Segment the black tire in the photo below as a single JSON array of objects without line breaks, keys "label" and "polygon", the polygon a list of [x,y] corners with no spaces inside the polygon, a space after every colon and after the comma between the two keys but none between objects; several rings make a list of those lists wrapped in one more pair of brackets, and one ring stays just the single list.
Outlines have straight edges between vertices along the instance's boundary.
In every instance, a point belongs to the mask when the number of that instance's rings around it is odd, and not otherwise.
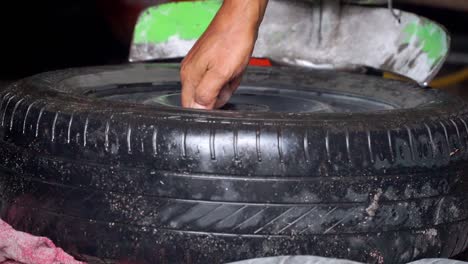
[{"label": "black tire", "polygon": [[[359,264],[353,261],[336,259],[311,256],[284,256],[282,257],[273,257],[257,259],[243,261],[232,263],[230,264]],[[425,259],[409,263],[410,264],[466,264],[466,262],[444,259]]]},{"label": "black tire", "polygon": [[283,68],[252,68],[246,74],[244,84],[256,87],[278,87],[286,91],[323,93],[373,99],[397,109],[351,113],[279,113],[268,112],[196,111],[165,107],[156,107],[95,97],[117,98],[116,91],[122,94],[171,85],[178,81],[178,65],[133,65],[60,71],[38,75],[10,85],[0,96],[0,173],[1,217],[18,229],[51,238],[68,252],[92,262],[97,258],[105,260],[129,259],[141,263],[222,263],[257,257],[304,254],[372,262],[401,263],[428,257],[451,257],[466,248],[468,241],[468,202],[467,185],[468,133],[466,104],[459,99],[434,90],[419,88],[412,84],[359,75]]}]

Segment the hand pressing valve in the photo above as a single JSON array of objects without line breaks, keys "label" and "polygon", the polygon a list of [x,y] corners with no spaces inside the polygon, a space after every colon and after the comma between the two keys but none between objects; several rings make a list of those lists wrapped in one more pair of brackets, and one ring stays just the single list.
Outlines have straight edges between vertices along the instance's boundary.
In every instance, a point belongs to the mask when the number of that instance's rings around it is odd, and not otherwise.
[{"label": "hand pressing valve", "polygon": [[204,109],[210,110],[224,106],[240,84],[243,74],[252,54],[257,37],[259,28],[267,5],[267,0],[224,0],[223,4],[210,25],[188,54],[183,61],[180,74],[182,83],[182,105],[187,108]]}]

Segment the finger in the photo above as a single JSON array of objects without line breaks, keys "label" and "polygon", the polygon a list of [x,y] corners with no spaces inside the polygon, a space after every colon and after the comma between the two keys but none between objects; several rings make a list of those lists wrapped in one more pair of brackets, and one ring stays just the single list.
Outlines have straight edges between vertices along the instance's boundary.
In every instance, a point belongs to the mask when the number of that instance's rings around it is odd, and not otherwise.
[{"label": "finger", "polygon": [[223,87],[219,94],[214,108],[217,109],[221,108],[228,102],[232,95],[233,91],[230,84],[227,85]]},{"label": "finger", "polygon": [[182,107],[190,107],[191,103],[192,104],[195,91],[195,86],[190,82],[186,81],[182,83],[181,101]]},{"label": "finger", "polygon": [[226,85],[223,88],[220,92],[217,101],[215,105],[215,108],[222,108],[230,99],[239,86],[241,82],[242,78],[242,74],[238,77],[237,77]]},{"label": "finger", "polygon": [[229,77],[218,72],[212,70],[208,70],[204,75],[199,83],[195,89],[194,101],[190,107],[198,109],[206,109],[210,110],[213,109],[216,103],[219,93],[224,85],[229,81]]},{"label": "finger", "polygon": [[183,62],[180,72],[180,77],[182,86],[181,95],[181,102],[183,107],[190,107],[194,99],[195,89],[203,73],[198,70],[189,64]]}]

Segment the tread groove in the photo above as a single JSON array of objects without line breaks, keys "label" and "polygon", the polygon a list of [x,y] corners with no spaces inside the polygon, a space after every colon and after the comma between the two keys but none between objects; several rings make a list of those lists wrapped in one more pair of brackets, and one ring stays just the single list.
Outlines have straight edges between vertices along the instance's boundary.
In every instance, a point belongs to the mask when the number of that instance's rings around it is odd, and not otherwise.
[{"label": "tread groove", "polygon": [[414,146],[413,131],[412,133],[411,128],[406,125],[404,126],[407,130],[409,141],[409,146],[410,150],[411,158],[414,162],[415,159],[415,155],[414,150],[415,150]]},{"label": "tread groove", "polygon": [[141,153],[145,153],[144,139],[142,138],[141,137],[140,142],[141,150],[140,148]]},{"label": "tread groove", "polygon": [[467,239],[468,239],[467,235],[467,231],[466,230],[468,227],[467,225],[464,230],[457,235],[461,237],[461,238],[455,247],[456,249],[455,255],[460,253],[465,249],[464,245],[465,245]]},{"label": "tread groove", "polygon": [[[416,250],[416,246],[415,243],[412,243],[411,252],[410,250],[411,258],[411,259],[415,259]],[[396,256],[392,258],[395,260],[394,262],[396,262],[396,260],[395,258],[399,256]]]},{"label": "tread groove", "polygon": [[152,142],[153,154],[155,156],[159,155],[158,154],[158,147],[157,143],[158,135],[158,128],[155,126],[153,126]]},{"label": "tread groove", "polygon": [[9,100],[11,93],[6,93],[3,97],[3,98],[0,104],[0,110],[1,112],[1,108],[2,110],[5,103],[6,100]]},{"label": "tread groove", "polygon": [[[317,206],[323,206],[328,205],[328,206],[351,205],[364,206],[369,204],[363,201],[352,202],[354,201],[328,202],[322,201],[310,203],[298,202],[300,203],[282,202],[240,202],[225,200],[216,200],[214,201],[205,199],[183,198],[176,198],[172,197],[158,196],[158,199],[165,201],[174,201],[184,203],[196,204],[201,202],[207,204],[222,204],[232,206],[236,206],[248,204],[249,206],[260,207],[258,206],[274,208],[292,206],[299,208],[308,207],[312,205]],[[448,194],[429,196],[422,198],[403,198],[387,201],[380,202],[380,204],[385,205],[406,202],[418,201],[422,199],[431,200],[437,203],[436,211],[434,214],[435,219],[434,222],[438,223],[438,219],[440,218],[440,211],[442,210],[438,204],[442,204],[447,196],[452,197],[462,196],[463,192],[457,192],[449,195]],[[68,189],[80,190],[84,190],[84,188],[71,185],[67,183],[55,182],[43,180],[39,180],[30,173],[27,173],[24,178],[26,180],[34,183],[52,185],[50,186],[60,187]],[[90,190],[97,192],[105,192],[109,190],[88,186]],[[113,192],[122,194],[124,193],[118,190]],[[132,193],[129,194],[139,195],[141,193]]]},{"label": "tread groove", "polygon": [[253,232],[253,234],[257,234],[263,230],[268,226],[272,224],[277,221],[277,220],[281,218],[294,209],[296,209],[297,208],[293,206],[286,210],[282,213],[277,216],[262,226]]},{"label": "tread groove", "polygon": [[276,233],[278,235],[289,229],[289,228],[293,226],[308,215],[312,212],[316,210],[317,208],[317,206],[315,206],[308,210],[304,213],[298,217],[293,221],[283,228]]},{"label": "tread groove", "polygon": [[6,99],[7,101],[7,99],[11,94],[11,92],[9,92],[5,93],[2,97],[2,101],[0,103],[0,110],[2,109],[5,102]]},{"label": "tread groove", "polygon": [[182,136],[182,156],[183,158],[187,158],[187,146],[186,142],[187,138],[187,132],[188,134],[187,128],[185,128],[183,133]]},{"label": "tread groove", "polygon": [[56,124],[58,119],[59,113],[60,112],[56,112],[56,114],[55,114],[51,130],[51,142],[55,142],[55,138]]},{"label": "tread groove", "polygon": [[110,124],[110,120],[108,120],[106,121],[105,134],[105,140],[104,145],[106,153],[107,152],[109,152],[109,138]]},{"label": "tread groove", "polygon": [[277,131],[277,143],[279,159],[280,163],[284,163],[283,154],[283,132],[281,127],[279,127]]},{"label": "tread groove", "polygon": [[451,149],[450,142],[447,129],[446,125],[442,122],[440,121],[439,123],[442,127],[444,131],[444,134],[447,145],[448,154],[450,157],[450,151],[451,153],[450,147]]},{"label": "tread groove", "polygon": [[89,122],[89,116],[87,116],[85,122],[83,134],[83,146],[86,147],[87,143],[87,137]]},{"label": "tread groove", "polygon": [[260,146],[261,142],[261,133],[260,128],[257,128],[256,131],[256,150],[258,162],[262,162],[262,158],[261,145]]},{"label": "tread groove", "polygon": [[[329,210],[323,217],[320,218],[323,219],[327,217],[331,214],[338,209],[338,207],[334,207],[334,208]],[[311,228],[309,227],[311,226],[308,226],[306,227],[302,230],[298,233],[300,234],[303,234],[304,233]]]},{"label": "tread groove", "polygon": [[222,223],[231,218],[242,211],[246,208],[249,208],[247,207],[249,206],[245,205],[243,206],[232,213],[228,215],[224,218],[214,223],[213,225],[220,225],[218,224]]},{"label": "tread groove", "polygon": [[238,129],[236,126],[233,130],[233,145],[234,157],[235,161],[239,161],[239,157],[238,144]]},{"label": "tread groove", "polygon": [[468,136],[468,125],[466,121],[461,117],[457,118],[464,124],[465,129],[467,133]]},{"label": "tread groove", "polygon": [[216,130],[215,128],[211,128],[210,130],[209,141],[210,154],[211,160],[216,160],[215,144],[216,136]]},{"label": "tread groove", "polygon": [[391,131],[389,130],[387,130],[387,136],[389,148],[391,161],[392,163],[395,162],[395,156],[392,140]]},{"label": "tread groove", "polygon": [[424,125],[426,128],[428,133],[431,146],[432,152],[432,158],[435,158],[436,154],[436,149],[437,149],[433,138],[433,134],[431,129],[425,122]]},{"label": "tread groove", "polygon": [[350,138],[349,131],[350,130],[346,129],[345,134],[345,141],[347,154],[348,162],[351,163],[352,163],[352,159],[350,147]]},{"label": "tread groove", "polygon": [[35,137],[37,138],[39,134],[39,130],[40,122],[42,118],[45,108],[45,106],[41,108],[39,112],[38,118],[36,124]]},{"label": "tread groove", "polygon": [[23,122],[23,126],[22,133],[25,134],[26,130],[27,119],[32,108],[34,104],[38,103],[40,101],[35,101],[33,102],[29,105],[25,114]]},{"label": "tread groove", "polygon": [[192,220],[188,223],[183,226],[186,227],[191,223],[194,223],[208,216],[212,213],[214,212],[220,208],[224,206],[224,204],[221,204],[212,209],[207,212],[201,216],[198,217]]},{"label": "tread groove", "polygon": [[306,163],[310,163],[311,158],[310,157],[309,147],[308,132],[306,129],[303,136],[303,147],[305,159]]},{"label": "tread groove", "polygon": [[[90,219],[77,216],[69,215],[65,215],[62,213],[53,211],[47,208],[41,207],[29,207],[30,210],[43,211],[48,214],[52,214],[61,217],[65,217],[82,220],[89,221]],[[348,237],[354,237],[357,235],[365,235],[387,233],[395,233],[395,231],[386,231],[378,230],[380,231],[364,232],[342,233]],[[447,224],[439,225],[434,225],[428,226],[431,227],[436,228],[440,226],[453,225],[459,224],[468,221],[468,219],[462,219]],[[212,235],[214,233],[208,232],[189,230],[183,230],[187,233],[198,234]],[[397,231],[416,231],[414,230],[422,231],[426,231],[428,227],[427,227],[423,229],[415,229],[405,228]],[[176,232],[180,232],[180,230],[173,229],[169,228],[161,228],[159,229],[164,230]],[[290,238],[290,236],[278,235],[272,235],[269,237],[276,237],[276,238],[280,237]],[[128,226],[128,223],[115,222],[116,225]],[[264,237],[261,235],[253,235],[250,234],[242,236],[247,237],[245,236],[253,237]],[[94,222],[108,224],[108,222],[93,219]],[[215,233],[218,235],[232,235],[231,233]],[[19,208],[25,208],[24,206],[18,205]],[[130,225],[134,227],[140,227],[137,225]],[[238,237],[238,234],[233,235],[237,237]],[[336,235],[330,235],[334,237]]]},{"label": "tread groove", "polygon": [[[468,125],[467,123],[463,118],[459,117],[458,119],[462,122],[465,128],[466,134],[468,138]],[[467,149],[468,151],[468,139],[465,143],[465,149]]]},{"label": "tread groove", "polygon": [[462,247],[461,250],[465,250],[467,248],[468,244],[468,233],[465,232],[464,237],[465,235],[465,239],[463,245],[462,243]]},{"label": "tread groove", "polygon": [[355,213],[356,209],[354,209],[345,216],[330,227],[329,228],[325,230],[323,234],[327,234],[337,227],[339,225],[342,223]]},{"label": "tread groove", "polygon": [[132,133],[132,128],[130,124],[129,124],[127,128],[126,137],[127,144],[127,148],[128,154],[132,154],[132,147],[131,143],[132,144],[131,140],[133,139],[131,139]]},{"label": "tread groove", "polygon": [[463,146],[462,145],[462,143],[460,131],[458,126],[456,122],[452,119],[450,119],[450,121],[454,126],[456,130],[458,143],[459,143],[459,147]]},{"label": "tread groove", "polygon": [[17,110],[20,104],[25,101],[25,98],[23,98],[17,102],[14,107],[10,120],[10,125],[9,130],[12,131],[14,122],[14,118]]},{"label": "tread groove", "polygon": [[16,95],[13,95],[13,96],[9,98],[5,106],[5,108],[3,112],[1,124],[2,128],[4,125],[4,123],[7,110],[11,102],[15,97],[16,99]]},{"label": "tread groove", "polygon": [[331,158],[330,148],[329,131],[326,132],[325,140],[325,144],[327,159],[328,163],[332,163]]},{"label": "tread groove", "polygon": [[372,146],[371,133],[369,130],[366,131],[368,144],[368,149],[370,157],[370,160],[372,164],[375,163],[373,150]]},{"label": "tread groove", "polygon": [[232,227],[232,231],[233,231],[239,228],[243,225],[256,217],[265,211],[268,207],[266,206],[254,214],[243,221],[233,228]]},{"label": "tread groove", "polygon": [[68,123],[67,134],[67,144],[70,144],[71,140],[71,129],[73,122],[74,117],[74,113],[72,113],[70,117],[70,119]]},{"label": "tread groove", "polygon": [[457,236],[456,241],[452,250],[450,254],[449,253],[449,257],[455,256],[454,255],[454,253],[456,250],[457,249],[460,238],[458,234]]}]

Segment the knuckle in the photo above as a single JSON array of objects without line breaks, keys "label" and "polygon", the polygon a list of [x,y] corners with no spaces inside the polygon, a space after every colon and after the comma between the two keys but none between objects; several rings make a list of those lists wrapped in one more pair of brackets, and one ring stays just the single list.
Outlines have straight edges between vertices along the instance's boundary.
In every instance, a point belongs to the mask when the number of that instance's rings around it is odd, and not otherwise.
[{"label": "knuckle", "polygon": [[188,63],[189,65],[189,60],[188,62],[187,58],[184,58],[181,63],[181,67],[182,69],[187,67]]},{"label": "knuckle", "polygon": [[184,67],[183,64],[180,71],[180,75],[181,79],[186,79],[188,77],[189,73],[189,71],[187,67]]},{"label": "knuckle", "polygon": [[232,71],[228,68],[222,67],[218,67],[215,69],[213,69],[212,73],[218,78],[226,81],[230,79],[232,75],[231,73]]},{"label": "knuckle", "polygon": [[203,92],[201,93],[197,93],[195,94],[194,101],[198,104],[205,106],[208,106],[214,103],[216,98],[216,95],[213,96],[212,94]]},{"label": "knuckle", "polygon": [[183,79],[189,76],[189,75],[191,71],[191,65],[188,61],[184,60],[183,62],[182,60],[180,71],[180,75],[182,79],[183,77]]}]

